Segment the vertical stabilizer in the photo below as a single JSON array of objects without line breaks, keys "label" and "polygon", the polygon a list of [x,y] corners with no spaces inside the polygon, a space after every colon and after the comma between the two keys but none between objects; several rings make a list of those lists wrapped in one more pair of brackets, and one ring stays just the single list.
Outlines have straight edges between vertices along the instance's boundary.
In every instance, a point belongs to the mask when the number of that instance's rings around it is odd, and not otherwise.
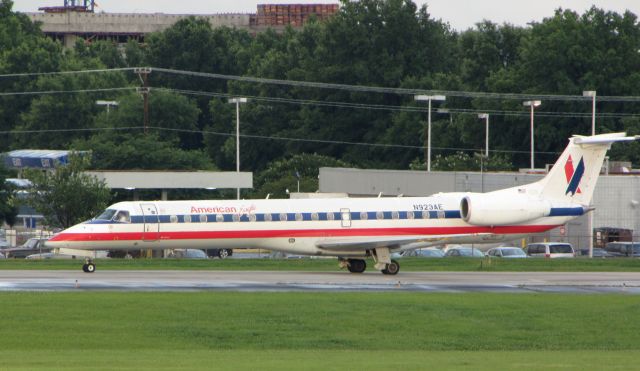
[{"label": "vertical stabilizer", "polygon": [[536,184],[541,188],[541,196],[546,199],[581,204],[586,206],[590,204],[599,174],[607,151],[613,142],[637,140],[637,137],[626,137],[626,133],[611,133],[592,136],[575,136],[569,139],[569,144],[546,177]]}]

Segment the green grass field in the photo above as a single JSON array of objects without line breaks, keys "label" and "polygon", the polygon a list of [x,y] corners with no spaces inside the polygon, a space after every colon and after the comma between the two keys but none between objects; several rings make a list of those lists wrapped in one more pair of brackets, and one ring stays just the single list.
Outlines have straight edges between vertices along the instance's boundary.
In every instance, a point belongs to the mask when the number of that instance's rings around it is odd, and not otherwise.
[{"label": "green grass field", "polygon": [[[569,259],[491,259],[453,258],[435,259],[413,258],[401,258],[400,262],[402,271],[568,271],[640,271],[640,259],[617,258],[613,259],[589,259],[585,258]],[[104,259],[95,261],[99,270],[238,270],[284,270],[307,271],[334,271],[338,269],[337,259],[264,259],[218,259],[196,260],[164,259]],[[80,269],[83,260],[44,260],[0,259],[0,269],[46,269],[75,270]],[[373,262],[370,258],[367,262],[369,269],[373,269]]]},{"label": "green grass field", "polygon": [[343,369],[355,370],[468,369],[472,370],[533,369],[612,369],[627,370],[640,368],[640,296],[617,295],[373,293],[331,293],[137,292],[0,292],[2,315],[0,322],[0,369],[253,369],[266,370],[299,369],[320,370]]}]

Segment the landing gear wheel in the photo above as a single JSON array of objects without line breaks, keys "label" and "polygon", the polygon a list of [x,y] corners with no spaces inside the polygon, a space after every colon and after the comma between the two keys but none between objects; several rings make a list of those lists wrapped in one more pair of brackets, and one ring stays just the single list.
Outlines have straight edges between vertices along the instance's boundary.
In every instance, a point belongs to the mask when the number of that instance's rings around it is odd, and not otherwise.
[{"label": "landing gear wheel", "polygon": [[96,267],[94,263],[93,264],[92,259],[87,258],[85,261],[85,262],[82,267],[82,268],[85,273],[94,273],[96,269]]},{"label": "landing gear wheel", "polygon": [[388,275],[395,275],[399,272],[400,268],[400,267],[399,263],[395,260],[391,260],[391,263],[386,265],[386,268],[382,270],[382,273]]},{"label": "landing gear wheel", "polygon": [[365,260],[359,259],[349,259],[347,269],[352,273],[363,273],[366,269],[366,264]]},{"label": "landing gear wheel", "polygon": [[230,255],[228,250],[226,249],[220,249],[218,253],[218,257],[221,259],[225,259],[226,258]]}]

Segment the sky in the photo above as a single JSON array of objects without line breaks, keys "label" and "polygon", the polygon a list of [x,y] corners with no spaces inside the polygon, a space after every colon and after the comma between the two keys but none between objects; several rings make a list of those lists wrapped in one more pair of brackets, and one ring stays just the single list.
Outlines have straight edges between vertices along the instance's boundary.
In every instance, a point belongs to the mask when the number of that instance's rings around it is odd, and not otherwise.
[{"label": "sky", "polygon": [[[625,10],[629,10],[635,14],[640,16],[640,0],[539,0],[533,1],[511,0],[414,0],[419,6],[428,2],[428,10],[432,17],[449,23],[455,30],[462,31],[472,27],[476,23],[486,19],[498,24],[507,23],[519,26],[525,26],[531,22],[540,22],[545,18],[553,16],[554,10],[560,8],[574,10],[581,14],[594,5],[599,8],[618,12],[622,14]],[[240,13],[256,13],[257,4],[304,3],[338,3],[338,0],[293,0],[289,1],[249,0],[95,0],[98,5],[96,10],[112,13],[152,13],[187,14]],[[14,0],[14,10],[24,12],[37,12],[39,7],[46,6],[59,6],[63,5],[63,0]]]}]

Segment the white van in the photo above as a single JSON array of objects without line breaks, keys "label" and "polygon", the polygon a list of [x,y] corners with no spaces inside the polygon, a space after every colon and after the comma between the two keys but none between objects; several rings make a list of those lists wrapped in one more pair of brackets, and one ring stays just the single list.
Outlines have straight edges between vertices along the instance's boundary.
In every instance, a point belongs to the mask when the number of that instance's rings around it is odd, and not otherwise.
[{"label": "white van", "polygon": [[547,243],[534,243],[527,245],[526,250],[527,255],[533,257],[556,258],[574,258],[576,255],[574,250],[570,243],[550,242]]}]

